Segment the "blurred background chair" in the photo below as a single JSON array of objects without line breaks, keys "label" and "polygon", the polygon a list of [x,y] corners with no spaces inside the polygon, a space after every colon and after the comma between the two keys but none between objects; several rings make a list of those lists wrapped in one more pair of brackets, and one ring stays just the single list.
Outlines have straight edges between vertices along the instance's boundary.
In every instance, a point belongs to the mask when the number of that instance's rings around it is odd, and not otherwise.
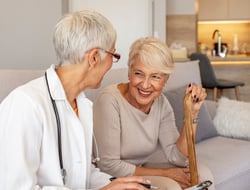
[{"label": "blurred background chair", "polygon": [[[229,89],[231,88],[235,90],[235,95],[237,100],[240,100],[239,86],[243,86],[245,85],[244,82],[234,81],[229,80],[225,79],[217,79],[212,65],[207,55],[200,53],[192,53],[190,57],[192,61],[193,60],[199,60],[200,74],[201,76],[202,86],[207,89],[213,89],[213,100],[216,101],[217,101],[218,97],[218,94],[223,95],[223,89]],[[218,92],[219,90],[219,94]]]}]

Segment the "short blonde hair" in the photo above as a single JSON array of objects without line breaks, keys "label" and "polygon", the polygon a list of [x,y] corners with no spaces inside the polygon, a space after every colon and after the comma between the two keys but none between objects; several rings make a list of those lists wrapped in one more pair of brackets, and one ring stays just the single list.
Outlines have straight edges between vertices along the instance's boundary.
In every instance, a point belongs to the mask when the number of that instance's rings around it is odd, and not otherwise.
[{"label": "short blonde hair", "polygon": [[128,63],[129,70],[130,70],[134,63],[137,57],[139,56],[141,63],[160,71],[161,72],[165,74],[170,74],[173,72],[174,68],[174,63],[171,52],[167,45],[160,40],[154,37],[143,37],[145,38],[140,38],[133,43],[130,48],[129,58]]}]

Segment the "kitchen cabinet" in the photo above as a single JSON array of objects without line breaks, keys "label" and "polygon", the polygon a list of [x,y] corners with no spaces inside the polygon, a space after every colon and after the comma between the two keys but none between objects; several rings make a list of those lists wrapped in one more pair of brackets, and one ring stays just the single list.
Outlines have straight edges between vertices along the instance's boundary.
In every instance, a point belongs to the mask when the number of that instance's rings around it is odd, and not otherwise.
[{"label": "kitchen cabinet", "polygon": [[210,21],[229,20],[250,20],[250,0],[199,0],[199,7],[198,20],[201,21]]},{"label": "kitchen cabinet", "polygon": [[228,0],[199,0],[199,10],[198,17],[199,21],[208,20],[225,20],[227,17],[227,10]]},{"label": "kitchen cabinet", "polygon": [[230,19],[237,20],[250,20],[250,0],[229,0],[229,8],[228,6],[229,15]]}]

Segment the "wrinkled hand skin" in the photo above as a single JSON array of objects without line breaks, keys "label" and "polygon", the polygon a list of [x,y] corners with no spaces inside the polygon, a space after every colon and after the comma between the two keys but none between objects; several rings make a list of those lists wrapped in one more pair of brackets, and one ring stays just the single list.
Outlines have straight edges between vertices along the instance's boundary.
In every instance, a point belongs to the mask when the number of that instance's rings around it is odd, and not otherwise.
[{"label": "wrinkled hand skin", "polygon": [[114,180],[110,183],[104,187],[99,190],[148,190],[147,188],[139,184],[140,183],[146,184],[150,184],[150,181],[142,177],[138,176],[131,176],[127,177],[124,177],[118,178]]},{"label": "wrinkled hand skin", "polygon": [[[207,96],[206,90],[202,86],[194,84],[189,84],[189,85],[186,89],[185,98],[186,96],[186,95],[191,94],[192,102],[192,114],[193,116],[197,116],[202,105]],[[184,101],[184,103],[184,109],[186,106]]]}]

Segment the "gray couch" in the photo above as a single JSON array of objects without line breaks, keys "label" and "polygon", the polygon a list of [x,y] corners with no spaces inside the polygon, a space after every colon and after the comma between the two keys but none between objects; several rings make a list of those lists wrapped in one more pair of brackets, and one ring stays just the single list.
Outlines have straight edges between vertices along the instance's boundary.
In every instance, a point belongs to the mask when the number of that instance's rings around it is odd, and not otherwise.
[{"label": "gray couch", "polygon": [[[250,190],[250,141],[236,139],[220,136],[217,132],[213,124],[213,119],[216,114],[217,103],[207,100],[201,110],[199,117],[200,119],[197,134],[196,152],[198,160],[208,166],[214,175],[215,181],[215,186],[217,190]],[[176,123],[179,130],[180,128],[183,116],[182,108],[182,101],[184,89],[183,87],[192,82],[200,84],[200,78],[198,62],[196,61],[188,62],[176,63],[176,67],[175,72],[171,75],[167,84],[164,90],[164,92],[173,107],[176,117]],[[17,86],[39,76],[43,75],[44,71],[38,70],[0,70],[0,103],[8,93]],[[93,102],[101,89],[109,84],[127,81],[127,68],[122,68],[120,69],[113,69],[108,72],[104,79],[100,88],[95,90],[87,90],[86,94]]]}]

